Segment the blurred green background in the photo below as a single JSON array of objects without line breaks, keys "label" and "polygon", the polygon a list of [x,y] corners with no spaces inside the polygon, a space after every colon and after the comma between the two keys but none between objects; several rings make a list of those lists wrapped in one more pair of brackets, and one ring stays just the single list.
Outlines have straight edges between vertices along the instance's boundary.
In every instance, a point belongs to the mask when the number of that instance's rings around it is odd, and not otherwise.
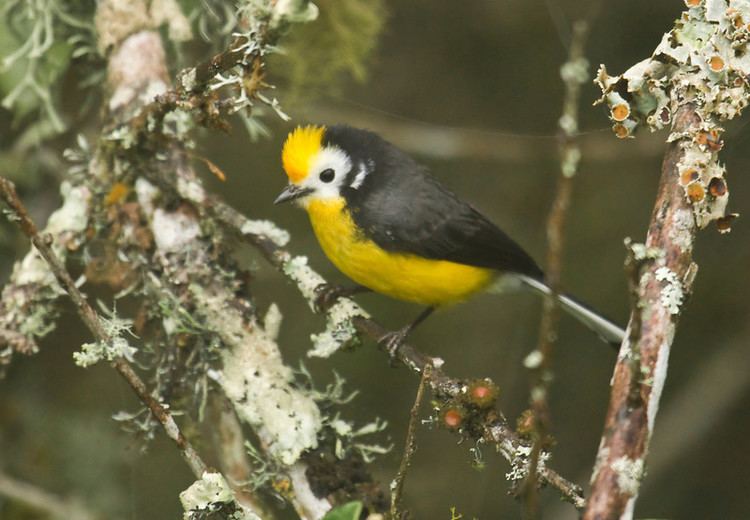
[{"label": "blurred green background", "polygon": [[[209,186],[250,217],[272,219],[292,232],[291,251],[309,256],[312,265],[332,281],[344,281],[322,254],[301,211],[271,204],[285,182],[279,159],[282,140],[295,123],[341,122],[373,129],[415,155],[446,184],[482,210],[542,261],[545,253],[544,225],[558,172],[556,129],[563,94],[558,68],[565,60],[571,22],[597,11],[586,48],[592,76],[600,62],[615,74],[648,56],[685,5],[680,1],[503,0],[466,2],[386,0],[373,18],[339,20],[357,42],[358,26],[375,34],[380,21],[383,25],[369,59],[354,74],[317,77],[316,61],[329,59],[312,50],[308,66],[299,66],[299,57],[273,59],[268,76],[281,87],[276,94],[293,120],[287,124],[267,116],[271,136],[251,144],[239,123],[230,135],[201,132],[197,149],[229,175],[225,184],[204,173]],[[749,291],[750,230],[742,218],[727,237],[710,228],[700,233],[694,257],[701,268],[675,340],[667,383],[636,516],[641,518],[706,519],[747,518],[750,507],[746,454],[750,448]],[[84,370],[73,366],[70,354],[89,338],[68,307],[57,331],[47,337],[38,356],[16,358],[0,388],[0,469],[62,495],[77,495],[106,518],[163,519],[181,516],[177,494],[193,480],[174,448],[160,437],[141,454],[141,444],[108,417],[119,410],[136,407],[130,392],[105,365]],[[611,134],[603,109],[590,106],[598,92],[588,82],[583,89],[581,119],[583,158],[568,219],[563,281],[568,290],[623,324],[628,317],[623,238],[643,239],[654,199],[665,135],[640,133],[635,140],[619,141]],[[536,345],[541,301],[532,294],[481,296],[429,319],[412,337],[414,344],[446,361],[445,370],[456,377],[492,377],[501,387],[500,407],[512,420],[527,407],[529,379],[521,359]],[[571,320],[563,319],[554,362],[555,376],[551,401],[555,447],[551,465],[566,477],[587,484],[601,432],[614,356],[597,338]],[[506,463],[489,448],[483,447],[484,470],[472,468],[471,442],[458,443],[455,435],[424,427],[418,433],[419,448],[406,485],[406,502],[416,518],[449,519],[451,505],[466,518],[519,518],[519,505],[506,494]],[[402,367],[393,368],[371,342],[328,360],[304,360],[321,384],[336,370],[361,394],[344,412],[363,423],[378,415],[391,425],[381,440],[396,447],[371,467],[384,484],[396,473],[417,378]],[[310,346],[309,335],[324,327],[322,318],[311,314],[295,288],[250,249],[238,247],[242,260],[253,268],[255,297],[262,308],[276,301],[285,317],[280,340],[286,359],[294,366]],[[729,168],[730,210],[747,215],[750,197],[748,135],[742,120],[728,127],[722,158]],[[56,206],[60,164],[46,147],[49,161],[34,168],[40,181],[26,184],[23,195],[40,221]],[[357,298],[381,322],[397,328],[420,309],[373,294]],[[6,280],[13,261],[28,249],[14,228],[0,223],[0,280]],[[545,518],[573,519],[576,513],[551,490],[543,491]],[[83,119],[52,143],[52,151],[73,145],[75,132],[95,135],[95,119]],[[290,52],[326,44],[326,34],[310,25],[290,45]],[[74,113],[81,101],[73,77],[66,77],[60,103],[64,112]],[[9,113],[0,110],[0,145],[6,153],[18,131]],[[0,498],[0,517],[14,519],[37,517]],[[21,177],[26,166],[5,153],[0,168]],[[326,0],[319,3],[324,14],[339,2]]]}]

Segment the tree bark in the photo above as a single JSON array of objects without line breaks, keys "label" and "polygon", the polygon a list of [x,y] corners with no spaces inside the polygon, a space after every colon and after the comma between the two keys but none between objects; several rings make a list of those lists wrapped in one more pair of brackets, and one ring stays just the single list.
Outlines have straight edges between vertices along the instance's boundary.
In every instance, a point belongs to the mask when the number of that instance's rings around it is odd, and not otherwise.
[{"label": "tree bark", "polygon": [[634,253],[634,305],[628,327],[628,335],[621,348],[613,375],[611,396],[592,480],[592,490],[583,518],[589,520],[631,518],[643,473],[650,440],[667,371],[668,358],[684,294],[689,292],[696,267],[692,260],[692,249],[697,228],[690,204],[680,183],[679,165],[687,147],[693,144],[692,130],[701,121],[692,104],[686,104],[677,111],[673,120],[672,135],[682,135],[669,143],[663,160],[657,197],[647,236],[645,254]]}]

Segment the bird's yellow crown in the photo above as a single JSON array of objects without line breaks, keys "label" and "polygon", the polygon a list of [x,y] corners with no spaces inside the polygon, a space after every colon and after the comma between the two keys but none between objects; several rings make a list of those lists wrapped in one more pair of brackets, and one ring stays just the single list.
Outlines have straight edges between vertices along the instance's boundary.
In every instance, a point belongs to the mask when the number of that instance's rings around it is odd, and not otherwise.
[{"label": "bird's yellow crown", "polygon": [[304,180],[309,173],[310,163],[312,159],[320,150],[322,146],[322,141],[325,128],[321,126],[308,125],[310,126],[300,126],[293,130],[288,136],[283,147],[282,154],[282,165],[290,181],[295,184]]}]

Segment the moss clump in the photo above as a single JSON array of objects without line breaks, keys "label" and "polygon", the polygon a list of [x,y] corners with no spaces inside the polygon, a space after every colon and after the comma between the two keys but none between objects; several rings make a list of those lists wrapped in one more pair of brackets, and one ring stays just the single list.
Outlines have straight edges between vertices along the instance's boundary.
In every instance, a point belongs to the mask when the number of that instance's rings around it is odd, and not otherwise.
[{"label": "moss clump", "polygon": [[299,26],[284,38],[283,52],[276,55],[271,59],[271,70],[281,75],[290,91],[286,100],[303,97],[309,99],[315,90],[330,91],[331,86],[346,73],[358,81],[366,80],[367,66],[386,18],[386,12],[383,0],[318,0],[319,14],[316,22]]}]

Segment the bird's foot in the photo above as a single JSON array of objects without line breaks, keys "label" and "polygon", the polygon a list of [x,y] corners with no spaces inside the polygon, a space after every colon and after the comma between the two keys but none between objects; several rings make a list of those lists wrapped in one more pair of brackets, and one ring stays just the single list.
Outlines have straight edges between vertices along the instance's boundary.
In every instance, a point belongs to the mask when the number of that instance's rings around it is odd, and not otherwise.
[{"label": "bird's foot", "polygon": [[396,362],[399,350],[405,341],[411,329],[412,328],[408,326],[398,330],[389,332],[385,334],[378,339],[378,344],[382,346],[385,349],[389,356],[392,364]]},{"label": "bird's foot", "polygon": [[320,313],[325,311],[332,307],[340,297],[348,297],[365,290],[367,290],[361,286],[347,287],[334,284],[323,283],[317,286],[314,290],[316,295],[313,303],[316,312]]}]

